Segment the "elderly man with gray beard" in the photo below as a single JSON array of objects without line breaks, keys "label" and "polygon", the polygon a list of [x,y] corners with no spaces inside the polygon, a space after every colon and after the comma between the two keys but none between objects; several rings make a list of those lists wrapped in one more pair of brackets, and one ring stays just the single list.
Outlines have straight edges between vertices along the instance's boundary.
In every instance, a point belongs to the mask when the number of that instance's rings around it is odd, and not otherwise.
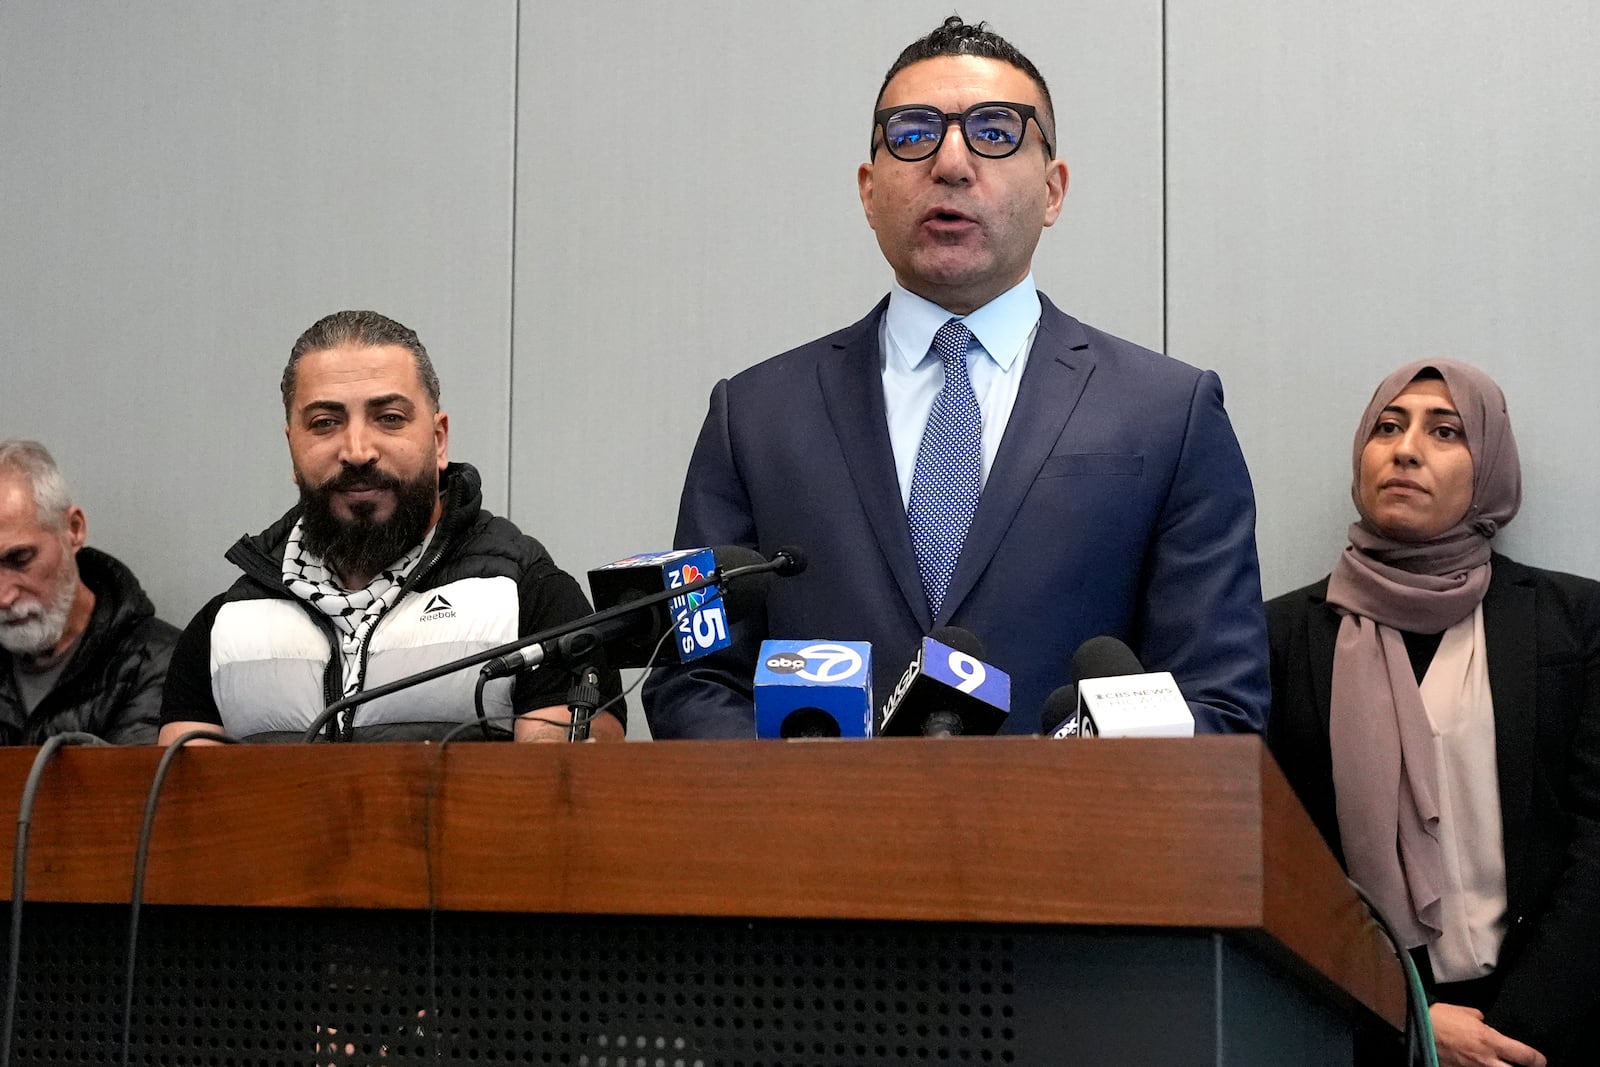
[{"label": "elderly man with gray beard", "polygon": [[38,744],[54,734],[82,730],[117,744],[148,744],[156,740],[164,679],[179,630],[156,617],[154,608],[132,572],[112,556],[86,546],[87,522],[82,508],[73,504],[65,481],[49,452],[35,441],[0,441],[0,744]]}]

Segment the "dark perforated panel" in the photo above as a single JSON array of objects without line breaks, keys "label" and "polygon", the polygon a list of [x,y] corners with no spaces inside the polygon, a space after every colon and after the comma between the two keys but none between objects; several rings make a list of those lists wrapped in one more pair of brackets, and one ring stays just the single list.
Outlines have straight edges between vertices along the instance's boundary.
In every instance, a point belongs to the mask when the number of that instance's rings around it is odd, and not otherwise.
[{"label": "dark perforated panel", "polygon": [[[454,915],[437,917],[436,993],[430,989],[427,916],[409,913],[148,908],[141,935],[132,1063],[172,1067],[241,1065],[576,1064],[585,1067],[745,1067],[749,1065],[1020,1063],[1015,1022],[1017,933],[944,926]],[[126,909],[28,905],[15,1060],[19,1064],[115,1064],[120,1054],[121,985]]]}]

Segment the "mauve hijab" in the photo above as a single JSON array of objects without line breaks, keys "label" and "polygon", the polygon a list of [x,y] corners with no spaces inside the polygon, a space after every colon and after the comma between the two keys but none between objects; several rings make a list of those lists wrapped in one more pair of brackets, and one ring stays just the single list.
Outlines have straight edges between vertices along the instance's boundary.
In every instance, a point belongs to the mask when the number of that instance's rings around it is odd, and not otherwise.
[{"label": "mauve hijab", "polygon": [[[1408,363],[1385,378],[1370,399],[1354,437],[1352,495],[1361,518],[1349,527],[1349,541],[1330,577],[1327,601],[1343,615],[1335,647],[1329,723],[1337,817],[1350,876],[1369,892],[1410,948],[1433,940],[1439,935],[1443,868],[1439,831],[1438,772],[1428,719],[1401,632],[1440,633],[1471,614],[1484,597],[1490,578],[1491,538],[1517,513],[1521,496],[1520,463],[1502,391],[1489,376],[1469,365],[1443,358]],[[1360,488],[1362,454],[1384,408],[1430,367],[1442,377],[1462,422],[1473,465],[1471,503],[1459,522],[1426,541],[1399,541],[1386,535],[1363,509]]]}]

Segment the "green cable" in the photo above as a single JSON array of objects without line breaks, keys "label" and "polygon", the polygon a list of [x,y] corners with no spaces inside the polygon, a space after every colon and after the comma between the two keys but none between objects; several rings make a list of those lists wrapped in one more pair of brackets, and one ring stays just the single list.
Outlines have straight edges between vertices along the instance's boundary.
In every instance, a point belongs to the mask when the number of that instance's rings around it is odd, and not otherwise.
[{"label": "green cable", "polygon": [[1417,967],[1386,918],[1382,915],[1374,901],[1358,883],[1347,878],[1348,883],[1353,887],[1373,918],[1393,947],[1401,964],[1407,987],[1407,1013],[1408,1063],[1415,1060],[1415,1042],[1421,1042],[1424,1067],[1440,1067],[1427,999]]}]

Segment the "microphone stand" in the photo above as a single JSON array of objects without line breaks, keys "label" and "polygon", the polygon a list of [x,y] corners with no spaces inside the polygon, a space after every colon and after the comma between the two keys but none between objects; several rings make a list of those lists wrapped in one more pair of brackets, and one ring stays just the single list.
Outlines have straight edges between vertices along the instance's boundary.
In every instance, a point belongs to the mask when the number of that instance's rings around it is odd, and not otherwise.
[{"label": "microphone stand", "polygon": [[571,719],[568,732],[568,741],[573,742],[587,741],[590,736],[590,727],[601,700],[598,684],[599,678],[597,670],[591,666],[585,666],[575,674],[573,682],[568,691],[567,698]]}]

